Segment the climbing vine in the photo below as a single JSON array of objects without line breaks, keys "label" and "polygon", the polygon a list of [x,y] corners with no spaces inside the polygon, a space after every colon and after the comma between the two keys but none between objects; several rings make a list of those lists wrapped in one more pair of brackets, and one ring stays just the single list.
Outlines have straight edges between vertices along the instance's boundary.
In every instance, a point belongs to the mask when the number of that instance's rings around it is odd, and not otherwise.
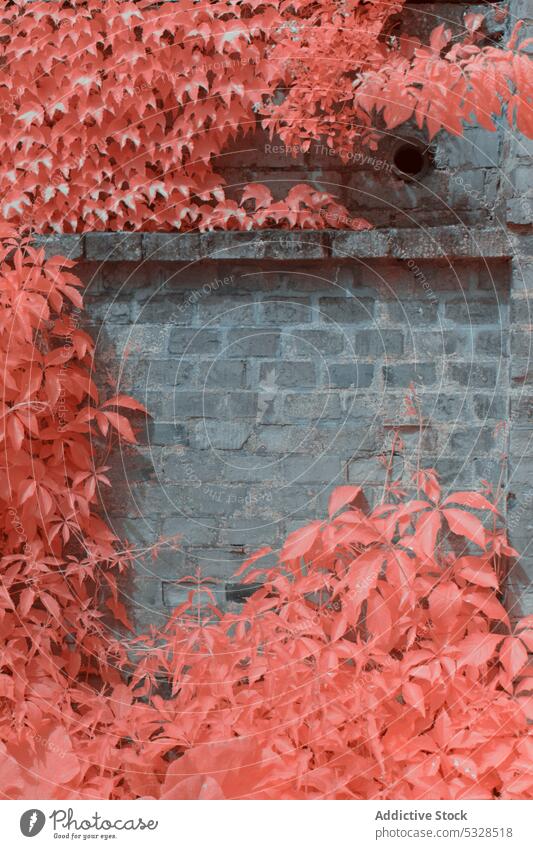
[{"label": "climbing vine", "polygon": [[265,0],[237,3],[226,0],[174,3],[132,2],[128,0],[80,0],[55,3],[0,0],[0,58],[4,71],[0,85],[0,189],[2,218],[31,226],[38,231],[240,229],[267,227],[321,228],[339,219],[355,229],[369,225],[355,214],[349,215],[331,196],[304,185],[294,186],[285,198],[275,200],[266,186],[226,187],[217,158],[231,144],[260,125],[305,150],[318,137],[347,157],[362,145],[376,146],[376,120],[390,130],[413,118],[433,136],[440,128],[460,134],[465,122],[475,121],[494,130],[493,118],[506,110],[509,122],[530,137],[533,133],[530,60],[516,30],[507,48],[494,47],[484,38],[482,15],[468,15],[460,40],[441,24],[433,33],[427,47],[409,32],[393,33],[403,2]]}]

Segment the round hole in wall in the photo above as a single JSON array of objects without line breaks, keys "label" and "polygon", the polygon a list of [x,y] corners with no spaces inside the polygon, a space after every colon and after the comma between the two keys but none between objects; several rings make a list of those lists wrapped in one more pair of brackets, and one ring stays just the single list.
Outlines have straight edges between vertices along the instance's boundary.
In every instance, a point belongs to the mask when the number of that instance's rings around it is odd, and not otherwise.
[{"label": "round hole in wall", "polygon": [[427,171],[430,163],[430,156],[426,148],[415,141],[401,140],[393,151],[393,163],[396,173],[405,179],[414,178],[420,179]]}]

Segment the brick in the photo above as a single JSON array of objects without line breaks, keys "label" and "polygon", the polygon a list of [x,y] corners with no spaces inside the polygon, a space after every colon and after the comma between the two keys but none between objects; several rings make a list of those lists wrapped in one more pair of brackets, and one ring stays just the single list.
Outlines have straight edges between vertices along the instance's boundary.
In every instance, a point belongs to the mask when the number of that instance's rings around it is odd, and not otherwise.
[{"label": "brick", "polygon": [[291,452],[298,454],[314,455],[318,454],[335,455],[342,458],[352,456],[355,450],[370,452],[381,449],[381,441],[378,432],[370,429],[368,423],[359,425],[345,425],[341,428],[336,424],[320,424],[312,427],[297,425],[287,425],[283,426],[269,425],[262,426],[259,430],[254,444],[259,452],[261,449],[267,453],[273,453],[285,455]]},{"label": "brick", "polygon": [[162,479],[177,482],[186,482],[189,486],[200,487],[206,482],[218,480],[221,473],[221,460],[214,452],[190,449],[182,445],[171,446],[162,449]]},{"label": "brick", "polygon": [[424,427],[421,433],[417,430],[402,431],[401,436],[404,443],[404,457],[409,461],[416,464],[416,459],[420,451],[426,457],[428,465],[432,465],[435,455],[438,450],[439,433],[441,429],[439,425],[433,425],[431,424]]},{"label": "brick", "polygon": [[285,421],[285,417],[282,411],[283,401],[283,395],[274,391],[262,391],[258,392],[257,411],[255,418],[257,423],[270,424],[283,424]]},{"label": "brick", "polygon": [[200,245],[198,234],[192,233],[144,233],[142,236],[142,244],[143,256],[145,260],[153,261],[157,260],[162,261],[190,260],[200,258]]},{"label": "brick", "polygon": [[250,297],[245,296],[229,295],[224,296],[214,295],[204,299],[198,304],[200,324],[217,325],[252,325],[255,323],[254,314],[254,304]]},{"label": "brick", "polygon": [[371,385],[374,374],[374,367],[372,364],[352,362],[354,363],[340,363],[328,364],[326,368],[324,380],[325,385],[334,387],[345,388],[355,387],[356,388],[367,388]]},{"label": "brick", "polygon": [[247,329],[229,331],[227,345],[223,352],[226,357],[273,357],[278,351],[280,339],[280,335],[278,331],[267,331],[263,328],[259,327],[251,328]]},{"label": "brick", "polygon": [[299,393],[287,394],[284,399],[283,411],[288,420],[293,419],[335,419],[340,417],[340,403],[338,394],[323,392],[314,392],[310,394]]},{"label": "brick", "polygon": [[366,426],[370,426],[373,418],[381,420],[385,418],[382,407],[382,398],[366,392],[363,395],[359,386],[353,391],[344,391],[340,394],[342,399],[343,415],[343,419],[350,425],[356,424],[361,427]]},{"label": "brick", "polygon": [[141,576],[136,576],[133,584],[132,591],[128,592],[128,596],[133,599],[130,612],[131,619],[138,633],[146,632],[150,624],[154,624],[161,617],[162,599],[162,581],[158,578]]},{"label": "brick", "polygon": [[464,393],[439,392],[438,394],[430,393],[425,392],[421,400],[421,404],[423,415],[429,419],[434,419],[438,421],[445,422],[450,420],[455,421],[458,417],[462,420],[470,414],[469,395]]},{"label": "brick", "polygon": [[92,321],[100,321],[108,324],[130,324],[132,320],[132,302],[131,298],[116,298],[112,299],[108,297],[93,297],[86,300],[87,309]]},{"label": "brick", "polygon": [[533,479],[533,456],[524,456],[526,457],[514,458],[511,463],[510,474],[510,484],[515,490],[518,485],[529,488]]},{"label": "brick", "polygon": [[327,330],[306,329],[305,332],[299,331],[284,332],[282,337],[284,351],[287,356],[294,357],[320,358],[326,356],[340,354],[343,350],[347,337],[341,331],[331,328]]},{"label": "brick", "polygon": [[274,325],[291,323],[296,324],[308,322],[314,318],[309,299],[305,298],[265,298],[260,305],[260,321],[265,323]]},{"label": "brick", "polygon": [[285,538],[285,524],[283,520],[277,519],[265,522],[259,521],[254,517],[247,518],[239,516],[232,517],[231,525],[221,523],[218,529],[217,544],[223,546],[236,546],[247,554],[255,552],[259,546],[268,545],[275,547],[277,543],[282,543]]},{"label": "brick", "polygon": [[513,359],[512,361],[510,374],[512,385],[518,387],[522,387],[527,385],[531,386],[533,383],[533,365],[530,359]]},{"label": "brick", "polygon": [[533,419],[533,395],[524,395],[522,391],[518,397],[511,397],[511,420],[514,426],[520,427],[529,426]]},{"label": "brick", "polygon": [[169,353],[190,355],[197,354],[204,354],[208,355],[218,352],[220,345],[220,336],[218,332],[214,330],[199,329],[199,330],[176,328],[172,328],[170,332],[169,349]]},{"label": "brick", "polygon": [[508,403],[506,395],[496,394],[475,394],[473,397],[473,404],[475,416],[479,419],[483,420],[488,419],[502,420],[507,417],[508,411]]},{"label": "brick", "polygon": [[[327,254],[323,242],[323,234],[319,231],[308,231],[292,232],[280,230],[263,230],[253,234],[247,233],[233,233],[215,234],[225,236],[228,243],[223,252],[224,257],[230,259],[246,258],[255,259],[280,259],[284,261],[325,258]],[[239,179],[242,179],[242,171],[239,171]],[[217,244],[221,238],[216,238]]]},{"label": "brick", "polygon": [[485,453],[490,451],[494,448],[495,442],[493,428],[474,428],[456,429],[451,433],[449,444],[452,451],[457,453],[461,458],[465,458],[464,463],[468,462],[467,458],[471,455],[475,455],[481,452]]},{"label": "brick", "polygon": [[482,330],[477,333],[475,344],[476,353],[487,356],[498,357],[505,353],[507,346],[507,336],[503,329],[499,330]]},{"label": "brick", "polygon": [[437,318],[438,310],[438,305],[428,299],[420,300],[405,299],[401,298],[399,300],[389,301],[385,302],[385,313],[388,320],[410,325],[416,323],[423,325],[435,322]]},{"label": "brick", "polygon": [[143,374],[144,374],[143,364],[146,363],[146,378],[144,382],[144,388],[150,387],[152,389],[158,387],[191,387],[194,382],[194,377],[196,370],[196,363],[182,358],[168,358],[153,358],[148,360],[135,363],[135,367],[140,366]]},{"label": "brick", "polygon": [[190,487],[179,484],[168,483],[164,486],[156,485],[133,488],[128,499],[128,505],[133,496],[142,507],[142,515],[153,518],[164,516],[168,517],[177,516],[181,518],[205,519],[212,524],[219,524],[221,516],[225,522],[231,516],[239,513],[245,501],[247,490],[246,486],[232,486],[226,483],[222,488],[216,483],[206,482],[200,487]]},{"label": "brick", "polygon": [[524,330],[512,329],[510,336],[510,349],[513,356],[531,357],[533,354],[533,346],[531,334],[530,330]]},{"label": "brick", "polygon": [[[464,268],[456,269],[457,276],[454,281],[456,286],[457,280],[461,281],[461,288],[463,291],[473,288],[491,293],[497,292],[499,298],[503,301],[507,300],[509,291],[510,277],[510,263],[507,261],[492,261],[488,263],[482,261],[478,263],[466,263]],[[471,274],[467,274],[468,269],[471,269]],[[454,284],[448,288],[455,289]]]},{"label": "brick", "polygon": [[277,230],[265,230],[256,233],[223,231],[199,234],[149,233],[143,234],[143,254],[146,259],[155,259],[169,261],[180,261],[198,260],[203,258],[220,259],[280,259],[287,260],[324,258],[326,253],[320,232],[304,231],[293,233]]},{"label": "brick", "polygon": [[470,335],[453,330],[442,330],[440,329],[433,332],[419,331],[415,331],[412,335],[412,345],[414,353],[418,357],[428,356],[441,357],[445,357],[459,352],[465,355],[472,354],[472,339]]},{"label": "brick", "polygon": [[356,331],[354,344],[353,348],[356,355],[368,357],[397,356],[401,356],[404,351],[404,343],[403,332],[386,328],[366,330]]},{"label": "brick", "polygon": [[525,233],[521,232],[514,234],[512,241],[514,250],[513,251],[513,272],[516,272],[517,265],[519,267],[533,256],[533,236],[528,230]]},{"label": "brick", "polygon": [[186,428],[183,423],[160,421],[150,419],[148,420],[146,441],[150,444],[164,446],[170,444],[180,444],[184,445],[188,444],[188,433]]},{"label": "brick", "polygon": [[[165,326],[144,325],[139,323],[132,326],[107,325],[100,329],[94,334],[97,341],[97,356],[109,358],[109,351],[111,347],[115,355],[124,356],[126,351],[131,358],[146,355],[163,355],[167,352],[170,329]],[[87,329],[91,332],[90,325]]]},{"label": "brick", "polygon": [[113,528],[116,533],[119,534],[122,540],[126,540],[138,549],[148,548],[158,541],[160,534],[159,521],[155,522],[141,518],[141,520],[124,517],[113,516]]},{"label": "brick", "polygon": [[454,491],[465,489],[471,489],[474,484],[471,462],[465,462],[461,459],[453,457],[442,457],[437,460],[435,466],[438,473],[443,492],[444,497]]},{"label": "brick", "polygon": [[139,306],[137,313],[137,321],[148,324],[157,323],[176,325],[189,325],[193,323],[196,312],[196,305],[190,302],[187,295],[171,293],[165,291],[156,293]]},{"label": "brick", "polygon": [[[182,420],[189,418],[215,418],[221,415],[226,405],[226,399],[223,393],[195,391],[177,389],[163,406],[169,420],[173,419]],[[156,397],[160,393],[155,393]]]},{"label": "brick", "polygon": [[168,539],[164,542],[161,534],[158,547],[156,559],[152,558],[151,555],[144,557],[141,568],[138,567],[138,573],[143,577],[153,578],[157,577],[161,581],[178,578],[180,575],[187,574],[186,557],[187,547],[182,539]]},{"label": "brick", "polygon": [[340,324],[355,323],[366,323],[371,322],[374,314],[375,306],[375,300],[370,298],[344,297],[324,297],[319,299],[319,313],[322,321],[332,321]]},{"label": "brick", "polygon": [[252,433],[253,428],[253,424],[244,422],[228,421],[218,421],[214,422],[201,422],[196,425],[194,435],[194,441],[197,448],[204,449],[211,448],[225,450],[238,450],[242,448]]},{"label": "brick", "polygon": [[142,257],[142,233],[113,232],[109,233],[99,232],[90,232],[85,235],[85,255],[88,260],[121,261],[140,261]]},{"label": "brick", "polygon": [[531,298],[523,297],[513,297],[510,306],[510,320],[511,324],[522,325],[526,325],[530,330],[532,322],[533,305]]},{"label": "brick", "polygon": [[129,483],[136,481],[144,481],[155,480],[161,472],[162,465],[161,460],[161,449],[155,445],[145,449],[137,444],[134,449],[124,444],[119,452],[112,453],[108,459],[107,465],[111,467],[107,474],[114,485],[123,486],[125,481]]},{"label": "brick", "polygon": [[[456,208],[492,211],[497,200],[496,189],[497,185],[492,171],[479,168],[475,170],[469,170],[463,169],[459,172],[448,175],[447,186],[448,190],[446,202]],[[473,230],[473,239],[476,239],[476,234]]]},{"label": "brick", "polygon": [[472,474],[474,486],[478,489],[480,483],[485,480],[495,485],[500,481],[501,471],[501,461],[497,454],[492,457],[483,456],[479,459],[474,459]]},{"label": "brick", "polygon": [[244,360],[228,360],[219,359],[215,360],[202,361],[198,365],[198,383],[200,387],[204,389],[231,388],[244,388],[246,379],[246,364]]},{"label": "brick", "polygon": [[506,211],[507,222],[516,225],[528,225],[532,223],[533,219],[533,199],[524,197],[516,197],[507,200]]},{"label": "brick", "polygon": [[238,568],[244,559],[243,555],[228,548],[209,547],[201,550],[190,550],[186,552],[186,562],[185,567],[190,574],[195,574],[196,570],[199,569],[203,577],[208,579],[212,577],[216,579],[224,579],[232,575]]},{"label": "brick", "polygon": [[530,167],[527,165],[521,165],[511,170],[510,179],[517,193],[521,195],[525,195],[525,192],[533,188],[533,178]]},{"label": "brick", "polygon": [[334,484],[340,484],[342,475],[341,462],[339,458],[331,457],[302,457],[293,456],[285,458],[282,462],[283,475],[286,480],[291,481],[304,483],[315,482]]},{"label": "brick", "polygon": [[242,449],[237,454],[227,455],[217,455],[219,466],[218,479],[232,483],[245,483],[282,482],[280,458],[270,458],[266,459]]},{"label": "brick", "polygon": [[316,386],[316,368],[314,362],[298,361],[271,361],[269,362],[262,362],[260,366],[259,377],[260,382],[265,388],[270,386],[274,390],[275,386],[283,389],[297,387],[303,388]]},{"label": "brick", "polygon": [[317,493],[316,488],[297,483],[293,485],[285,485],[277,490],[274,498],[270,486],[260,486],[250,487],[249,496],[248,511],[254,515],[261,516],[269,520],[272,518],[285,520],[291,517],[313,518],[323,515],[326,511],[329,494],[323,489]]},{"label": "brick", "polygon": [[450,380],[462,386],[469,387],[495,387],[498,375],[498,367],[490,365],[479,365],[472,363],[450,363],[447,369],[447,373]]},{"label": "brick", "polygon": [[375,483],[382,484],[385,480],[385,469],[381,463],[380,464],[375,456],[370,458],[360,458],[350,461],[348,465],[348,478],[349,482],[364,485]]},{"label": "brick", "polygon": [[248,418],[255,418],[257,414],[258,404],[258,393],[250,391],[240,391],[236,390],[225,393],[223,408],[223,417],[227,419]]},{"label": "brick", "polygon": [[465,297],[457,298],[452,299],[445,304],[445,318],[455,322],[468,325],[472,324],[499,323],[500,316],[497,302],[491,298],[484,298],[474,299],[465,295]]},{"label": "brick", "polygon": [[436,380],[436,371],[434,363],[403,363],[405,364],[389,365],[383,367],[383,376],[386,384],[399,387],[408,387],[411,382],[425,386],[432,385]]},{"label": "brick", "polygon": [[[524,429],[511,428],[510,433],[510,446],[509,451],[511,456],[524,456],[533,454],[533,440],[531,434],[528,430]],[[533,488],[531,491],[533,499]]]}]

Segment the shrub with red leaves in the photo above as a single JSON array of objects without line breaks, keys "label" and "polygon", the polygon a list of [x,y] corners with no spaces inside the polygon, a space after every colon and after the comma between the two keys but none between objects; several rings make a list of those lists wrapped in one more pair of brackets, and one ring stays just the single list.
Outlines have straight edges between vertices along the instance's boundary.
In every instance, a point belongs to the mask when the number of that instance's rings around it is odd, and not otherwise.
[{"label": "shrub with red leaves", "polygon": [[[497,509],[479,492],[456,492],[442,499],[436,475],[430,470],[419,474],[419,496],[382,503],[371,512],[359,487],[340,487],[331,494],[328,520],[314,522],[289,536],[274,567],[249,571],[247,581],[264,581],[238,614],[225,615],[200,625],[195,610],[179,609],[166,630],[167,648],[157,648],[139,668],[172,677],[174,698],[169,701],[152,700],[165,719],[161,736],[179,757],[169,766],[161,788],[161,798],[324,798],[453,799],[530,798],[533,794],[533,742],[527,730],[533,707],[529,693],[533,685],[527,651],[533,648],[533,616],[512,627],[498,596],[499,582],[495,567],[502,555],[512,555],[503,531],[486,530],[475,512],[493,516]],[[260,550],[255,566],[268,552]]]}]

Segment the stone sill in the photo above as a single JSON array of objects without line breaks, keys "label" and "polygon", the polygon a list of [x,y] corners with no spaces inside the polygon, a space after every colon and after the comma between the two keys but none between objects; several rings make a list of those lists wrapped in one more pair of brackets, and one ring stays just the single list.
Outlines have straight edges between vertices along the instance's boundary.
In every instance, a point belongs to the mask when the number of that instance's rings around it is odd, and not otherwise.
[{"label": "stone sill", "polygon": [[204,233],[161,233],[93,232],[85,234],[39,236],[34,240],[45,247],[47,256],[60,254],[74,260],[125,262],[144,262],[148,261],[183,262],[239,260],[256,260],[301,261],[327,259],[406,259],[421,260],[440,259],[449,260],[465,258],[506,259],[513,255],[513,243],[510,234],[499,228],[464,228],[457,225],[419,229],[378,229],[363,231],[333,230],[311,231],[266,230],[251,232],[229,231],[216,231]]}]

